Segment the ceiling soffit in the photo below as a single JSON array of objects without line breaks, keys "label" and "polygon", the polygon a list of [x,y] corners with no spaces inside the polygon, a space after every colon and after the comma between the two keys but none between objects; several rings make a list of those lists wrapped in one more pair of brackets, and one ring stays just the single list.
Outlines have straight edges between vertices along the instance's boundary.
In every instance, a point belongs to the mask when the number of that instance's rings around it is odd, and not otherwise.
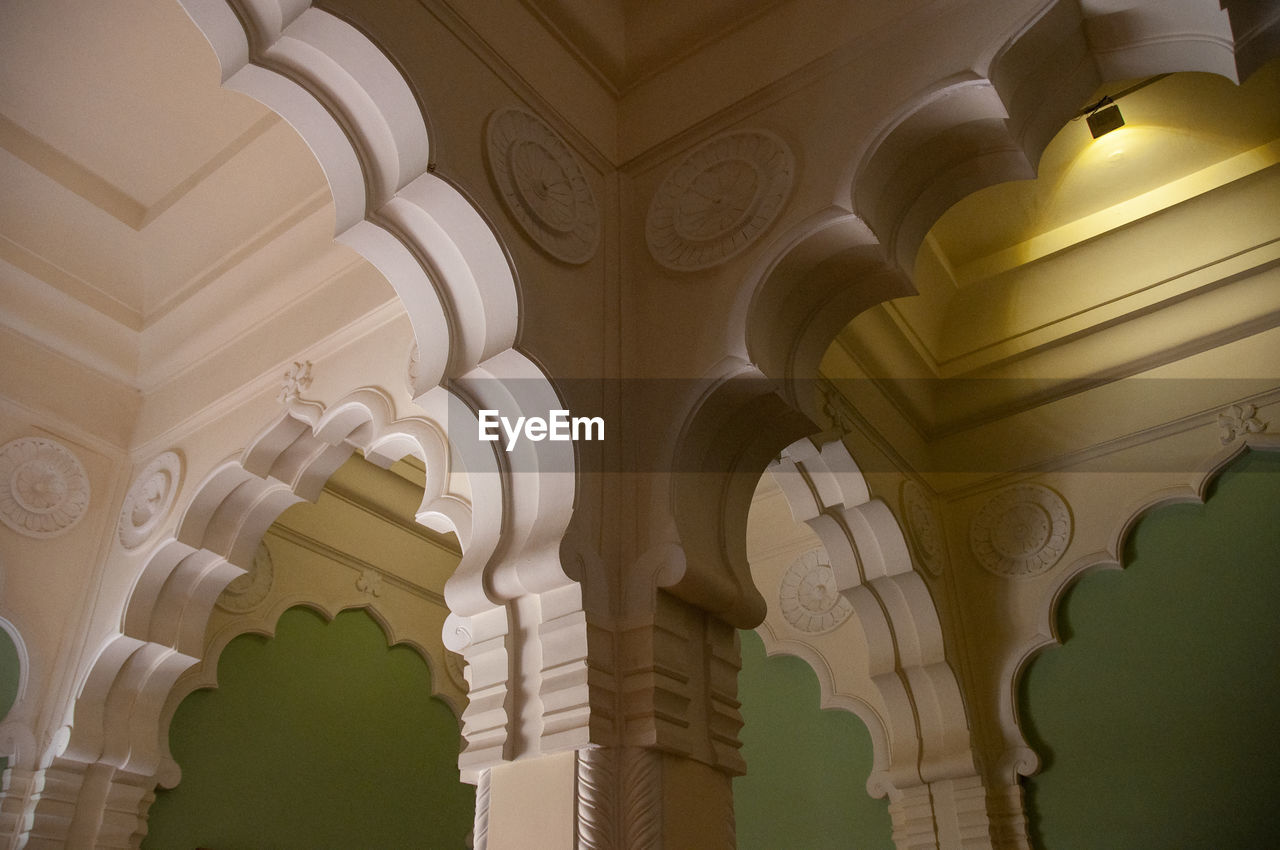
[{"label": "ceiling soffit", "polygon": [[125,0],[124,6],[52,0],[7,8],[0,39],[4,85],[0,87],[0,181],[13,201],[0,207],[0,286],[10,307],[0,317],[9,328],[100,373],[141,389],[153,386],[322,289],[313,283],[342,273],[354,263],[354,254],[334,244],[332,197],[316,159],[288,124],[257,101],[222,87],[217,60],[178,3]]},{"label": "ceiling soffit", "polygon": [[695,4],[664,0],[520,0],[528,9],[555,33],[617,93],[624,92],[639,82],[691,55],[708,43],[724,38],[768,9],[783,5],[788,0],[708,0]]},{"label": "ceiling soffit", "polygon": [[[823,369],[832,378],[868,378],[893,400],[893,406],[926,441],[970,430],[1154,369],[1181,380],[1239,374],[1241,381],[1147,383],[1144,390],[1183,398],[1146,401],[1168,420],[1258,391],[1245,363],[1224,370],[1218,351],[1242,346],[1274,326],[1280,314],[1280,238],[1274,213],[1280,196],[1280,60],[1263,68],[1241,86],[1208,74],[1181,74],[1163,78],[1118,101],[1127,126],[1093,141],[1082,121],[1069,123],[1047,147],[1036,179],[992,186],[960,201],[937,222],[921,247],[914,276],[921,294],[887,303],[853,320],[828,353]],[[1277,364],[1254,360],[1259,377]]]}]

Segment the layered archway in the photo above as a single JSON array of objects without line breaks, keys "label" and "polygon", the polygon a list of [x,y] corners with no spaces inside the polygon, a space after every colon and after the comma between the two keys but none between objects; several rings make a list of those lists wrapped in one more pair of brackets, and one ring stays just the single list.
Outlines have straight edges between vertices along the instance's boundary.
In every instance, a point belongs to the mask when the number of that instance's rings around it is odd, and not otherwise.
[{"label": "layered archway", "polygon": [[[457,532],[464,549],[463,563],[446,591],[458,620],[448,630],[450,647],[466,653],[474,671],[472,703],[464,719],[472,781],[479,770],[516,755],[514,740],[538,749],[540,737],[509,735],[513,723],[540,727],[540,671],[519,671],[522,641],[539,639],[509,626],[516,606],[533,607],[536,620],[564,617],[583,634],[559,641],[547,664],[561,669],[586,652],[577,585],[559,568],[558,549],[574,500],[573,456],[560,445],[527,445],[521,458],[500,457],[490,444],[478,442],[475,409],[487,406],[522,414],[530,403],[551,410],[556,394],[539,368],[513,348],[518,322],[515,280],[505,253],[483,218],[457,190],[430,172],[426,119],[402,74],[368,38],[337,18],[307,4],[191,2],[184,5],[219,57],[224,85],[251,95],[287,119],[308,145],[323,169],[336,205],[335,238],[353,247],[383,273],[405,307],[419,350],[410,388],[423,415],[395,420],[395,406],[380,390],[360,389],[327,406],[297,399],[242,452],[208,471],[179,506],[177,528],[148,554],[120,615],[119,631],[99,650],[78,692],[68,738],[54,741],[38,759],[47,793],[30,801],[25,832],[49,840],[129,843],[158,776],[169,763],[160,723],[164,704],[178,676],[199,660],[209,611],[222,589],[248,566],[265,529],[289,504],[314,497],[331,473],[356,450],[384,465],[412,453],[427,470],[427,488],[418,521]],[[584,681],[556,681],[560,701],[586,701]],[[464,471],[469,485],[463,494],[451,476]],[[533,475],[512,476],[514,463]]]},{"label": "layered archway", "polygon": [[1106,81],[1182,71],[1205,71],[1238,80],[1248,76],[1273,54],[1280,15],[1241,4],[1199,0],[1142,4],[1118,12],[1057,0],[1046,4],[1004,42],[995,42],[973,67],[934,82],[890,112],[852,157],[832,193],[835,204],[777,238],[756,266],[731,316],[748,359],[769,378],[782,381],[801,409],[814,411],[813,393],[796,392],[793,382],[814,377],[823,352],[837,331],[863,310],[888,299],[915,293],[910,280],[921,244],[942,213],[971,193],[997,183],[1034,177],[1041,153],[1052,138],[1079,110],[1090,94]]},{"label": "layered archway", "polygon": [[[942,630],[936,608],[922,577],[914,569],[903,533],[889,509],[881,500],[872,498],[865,479],[841,441],[830,442],[819,447],[807,439],[788,447],[768,469],[786,498],[795,520],[807,524],[821,540],[835,577],[837,589],[853,605],[850,619],[863,633],[869,656],[868,671],[887,713],[870,726],[876,748],[876,769],[867,785],[875,797],[940,780],[974,776],[975,769],[964,705],[956,676],[946,658]],[[833,688],[825,681],[824,693]]]},{"label": "layered archway", "polygon": [[[1122,517],[1124,533],[1114,560],[1081,567],[1089,558],[1071,565],[1080,569],[1055,595],[1052,646],[1025,659],[1014,682],[1018,722],[1044,762],[1026,787],[1033,830],[1040,844],[1082,846],[1108,838],[1130,846],[1163,846],[1180,841],[1250,846],[1268,843],[1273,817],[1269,792],[1278,774],[1256,754],[1274,749],[1277,681],[1261,672],[1275,666],[1276,627],[1271,606],[1277,594],[1277,533],[1273,520],[1280,502],[1280,459],[1275,438],[1255,442],[1247,453],[1232,451],[1233,462],[1189,483],[1181,493],[1152,494],[1138,517]],[[1168,815],[1156,826],[1143,813],[1158,810]],[[1095,814],[1084,822],[1071,816],[1082,809]],[[1195,492],[1211,482],[1211,492]]]},{"label": "layered archway", "polygon": [[465,557],[485,562],[496,546],[497,530],[474,535],[471,524],[476,512],[490,520],[501,515],[500,499],[482,489],[467,496],[455,491],[453,459],[441,427],[425,419],[393,420],[391,402],[375,390],[361,390],[325,409],[317,403],[296,400],[239,455],[213,468],[187,499],[172,536],[154,546],[130,594],[119,633],[101,649],[83,685],[76,705],[70,739],[53,765],[70,773],[72,764],[110,766],[110,788],[132,788],[140,804],[157,778],[169,785],[176,781],[164,731],[164,707],[179,676],[205,656],[205,631],[214,602],[229,583],[249,568],[265,531],[282,511],[301,500],[314,500],[332,473],[358,449],[369,460],[384,466],[411,454],[427,469],[427,487],[418,516],[439,528],[457,532],[467,547]]}]

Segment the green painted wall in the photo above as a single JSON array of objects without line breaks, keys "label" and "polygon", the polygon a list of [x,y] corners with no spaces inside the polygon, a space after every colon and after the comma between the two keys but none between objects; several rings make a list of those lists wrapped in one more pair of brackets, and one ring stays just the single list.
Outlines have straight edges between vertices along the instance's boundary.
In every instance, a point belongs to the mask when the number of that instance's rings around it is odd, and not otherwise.
[{"label": "green painted wall", "polygon": [[815,674],[802,659],[786,656],[767,658],[761,638],[751,630],[740,633],[743,667],[739,682],[739,693],[745,725],[741,733],[748,774],[734,780],[735,808],[739,850],[893,850],[887,799],[874,800],[867,795],[866,784],[873,762],[871,738],[864,724],[854,715],[844,711],[819,709],[820,691]]},{"label": "green painted wall", "polygon": [[152,808],[145,847],[166,850],[255,848],[434,848],[462,850],[474,812],[474,790],[458,778],[459,726],[447,706],[431,697],[429,668],[417,652],[406,646],[387,647],[385,634],[365,611],[342,612],[330,623],[308,609],[292,608],[281,617],[274,639],[242,634],[227,645],[219,661],[219,688],[194,692],[178,708],[169,734],[173,752],[184,773],[176,789],[159,792]]},{"label": "green painted wall", "polygon": [[1064,646],[1048,650],[1032,662],[1023,682],[1021,705],[1024,727],[1046,762],[1043,772],[1026,783],[1036,845],[1049,850],[1112,848],[1143,850],[1280,847],[1280,594],[1280,454],[1249,453],[1220,477],[1205,505],[1171,505],[1156,510],[1141,520],[1126,549],[1126,569],[1088,575],[1070,591],[1059,611]]},{"label": "green painted wall", "polygon": [[[4,719],[16,701],[20,679],[20,661],[15,643],[6,630],[0,628],[0,722]],[[8,768],[8,757],[0,757],[0,773]]]}]

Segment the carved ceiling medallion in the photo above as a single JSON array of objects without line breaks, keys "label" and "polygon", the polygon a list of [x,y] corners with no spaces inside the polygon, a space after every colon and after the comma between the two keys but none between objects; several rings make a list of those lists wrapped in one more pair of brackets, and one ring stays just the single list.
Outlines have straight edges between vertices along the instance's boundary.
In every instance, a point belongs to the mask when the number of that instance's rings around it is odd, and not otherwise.
[{"label": "carved ceiling medallion", "polygon": [[143,543],[168,514],[177,492],[181,473],[181,460],[175,452],[165,452],[152,459],[137,476],[126,496],[118,524],[117,532],[122,545],[127,549],[134,549]]},{"label": "carved ceiling medallion", "polygon": [[81,463],[69,449],[54,440],[38,437],[28,437],[11,441],[0,448],[0,520],[18,533],[35,538],[51,538],[67,532],[82,518],[89,504],[90,492],[88,477]]},{"label": "carved ceiling medallion", "polygon": [[844,622],[852,612],[852,605],[838,591],[832,567],[823,560],[823,550],[815,549],[800,556],[789,566],[783,576],[779,591],[780,609],[785,619],[796,629],[807,634],[820,634],[833,630]]},{"label": "carved ceiling medallion", "polygon": [[1062,556],[1071,540],[1073,528],[1070,511],[1061,496],[1049,488],[1036,484],[1017,484],[1003,489],[994,494],[973,518],[970,527],[970,542],[973,553],[982,566],[996,575],[1008,577],[1039,575],[1052,567]]},{"label": "carved ceiling medallion", "polygon": [[269,595],[274,579],[274,570],[273,559],[264,540],[256,550],[253,563],[249,570],[229,583],[217,600],[217,606],[231,613],[246,613],[258,607]]},{"label": "carved ceiling medallion", "polygon": [[489,119],[487,129],[488,164],[500,195],[510,214],[532,239],[552,257],[570,264],[583,264],[596,254],[600,233],[599,214],[594,194],[579,162],[566,143],[543,120],[519,108],[496,111]]},{"label": "carved ceiling medallion", "polygon": [[901,490],[901,507],[911,546],[920,562],[933,576],[942,575],[945,554],[940,523],[935,509],[924,490],[916,481],[908,479],[903,482]]},{"label": "carved ceiling medallion", "polygon": [[757,129],[724,133],[698,146],[667,176],[652,200],[646,224],[646,237],[651,254],[662,266],[679,271],[699,270],[718,265],[742,252],[767,229],[782,209],[794,182],[795,160],[787,145],[777,135]]}]

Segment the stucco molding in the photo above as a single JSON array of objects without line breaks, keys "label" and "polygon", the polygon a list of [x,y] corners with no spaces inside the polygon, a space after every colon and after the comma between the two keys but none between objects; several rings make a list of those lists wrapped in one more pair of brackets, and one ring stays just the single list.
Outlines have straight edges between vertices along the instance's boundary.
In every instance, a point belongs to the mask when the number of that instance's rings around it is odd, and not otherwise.
[{"label": "stucco molding", "polygon": [[252,562],[245,572],[231,581],[217,597],[216,605],[226,611],[239,614],[246,613],[256,608],[266,600],[271,591],[274,581],[274,563],[265,538],[259,545],[253,557]]},{"label": "stucco molding", "polygon": [[[395,420],[391,401],[378,390],[360,389],[328,406],[296,399],[237,456],[212,467],[186,496],[174,534],[152,545],[129,595],[118,633],[102,645],[79,691],[70,738],[56,747],[60,762],[105,769],[128,779],[128,786],[149,787],[142,777],[176,780],[176,770],[168,751],[165,708],[180,676],[204,657],[206,624],[217,597],[250,566],[267,528],[286,507],[303,500],[315,500],[328,477],[358,449],[371,461],[385,466],[411,453],[427,468],[426,487],[418,517],[437,526],[454,527],[470,545],[465,557],[489,559],[498,534],[471,535],[472,501],[447,489],[453,459],[442,427],[425,418]],[[80,801],[92,806],[90,796]]]},{"label": "stucco molding", "polygon": [[741,349],[763,375],[782,382],[782,391],[791,402],[817,421],[817,403],[813,393],[798,393],[794,383],[815,378],[823,355],[833,338],[856,314],[891,298],[915,294],[915,288],[906,274],[892,263],[886,249],[864,219],[841,207],[832,207],[816,213],[777,237],[765,248],[747,276],[752,283],[742,288],[731,310],[729,324],[740,336]]},{"label": "stucco molding", "polygon": [[1254,434],[1260,434],[1266,431],[1270,423],[1258,419],[1256,406],[1252,402],[1232,405],[1217,415],[1217,423],[1220,434],[1219,439],[1224,446]]},{"label": "stucco molding", "polygon": [[88,509],[91,496],[89,478],[79,458],[62,443],[47,437],[22,437],[0,446],[0,521],[17,533],[27,537],[42,539],[57,537],[70,531],[82,518]]},{"label": "stucco molding", "polygon": [[601,222],[595,195],[581,165],[566,142],[538,117],[523,109],[507,108],[491,113],[486,126],[486,159],[491,176],[509,213],[532,240],[552,257],[568,264],[579,265],[590,261],[596,254],[600,238]]},{"label": "stucco molding", "polygon": [[306,3],[282,5],[270,0],[258,0],[232,5],[211,0],[186,0],[184,8],[209,41],[219,61],[224,86],[250,95],[284,117],[306,142],[323,169],[335,202],[335,237],[367,258],[390,281],[408,314],[421,355],[413,394],[418,395],[438,385],[445,377],[465,373],[484,360],[511,348],[515,339],[518,306],[514,278],[504,252],[483,218],[457,190],[428,170],[430,159],[426,120],[407,82],[388,57],[367,37],[339,18]]},{"label": "stucco molding", "polygon": [[1022,577],[1039,575],[1053,567],[1063,555],[1072,540],[1073,525],[1071,511],[1062,496],[1050,488],[1032,481],[1006,486],[990,496],[971,519],[969,540],[972,553],[982,567],[995,575],[1003,577]]},{"label": "stucco molding", "polygon": [[854,211],[873,229],[895,266],[910,271],[925,235],[945,210],[970,193],[999,182],[1032,178],[1045,146],[1102,82],[1180,71],[1204,71],[1236,79],[1256,67],[1256,50],[1280,24],[1232,4],[1231,20],[1215,0],[1139,3],[1116,13],[1088,16],[1074,0],[1056,0],[1044,4],[976,69],[934,81],[885,118],[854,157],[844,179]]},{"label": "stucco molding", "polygon": [[117,526],[117,534],[122,546],[130,550],[138,548],[153,534],[168,516],[181,485],[182,473],[182,458],[176,451],[166,451],[151,459],[138,474],[126,495]]},{"label": "stucco molding", "polygon": [[[1031,663],[1042,651],[1062,644],[1058,614],[1061,604],[1072,587],[1085,576],[1098,571],[1123,569],[1123,555],[1125,544],[1141,519],[1152,511],[1166,505],[1186,503],[1203,503],[1213,482],[1229,463],[1248,450],[1280,452],[1280,435],[1253,434],[1207,457],[1185,483],[1143,493],[1132,500],[1115,525],[1104,547],[1078,557],[1055,575],[1054,580],[1041,596],[1035,612],[1036,632],[1006,654],[999,680],[1001,684],[999,703],[1000,723],[1010,741],[1023,741],[1017,707],[1020,683]],[[1019,777],[1033,775],[1041,766],[1039,756],[1024,743],[1009,749],[997,765],[1002,781],[1016,785]]]},{"label": "stucco molding", "polygon": [[[196,690],[218,688],[218,662],[224,650],[236,638],[245,634],[255,634],[270,638],[275,636],[281,617],[292,608],[305,608],[318,614],[328,623],[347,610],[363,610],[378,624],[388,647],[402,645],[410,647],[424,660],[430,672],[432,696],[442,701],[460,722],[465,707],[441,683],[446,676],[446,659],[422,641],[414,639],[415,626],[402,615],[396,617],[392,607],[358,593],[326,598],[324,594],[312,593],[271,596],[268,604],[240,613],[209,636],[200,662],[180,675],[167,695],[161,712],[160,731],[165,742],[169,737],[169,729],[177,709],[184,699]],[[174,788],[181,780],[181,768],[167,748],[156,773],[156,781],[161,787]],[[265,551],[265,543],[258,552]],[[465,692],[465,683],[459,687]]]},{"label": "stucco molding", "polygon": [[[579,588],[561,569],[557,549],[571,513],[575,486],[573,448],[557,443],[529,441],[501,458],[492,444],[476,441],[476,409],[499,409],[511,416],[563,408],[539,367],[513,348],[518,326],[518,301],[512,268],[491,227],[460,192],[429,169],[427,122],[406,80],[381,49],[347,22],[305,3],[283,5],[267,0],[232,5],[214,0],[187,0],[186,9],[214,47],[226,86],[247,93],[285,117],[307,142],[324,171],[335,199],[337,240],[357,251],[388,279],[406,309],[419,353],[412,377],[415,402],[433,421],[448,424],[453,451],[470,478],[476,511],[442,512],[446,525],[457,529],[465,557],[445,589],[453,615],[444,632],[448,648],[465,653],[472,671],[472,695],[464,719],[463,777],[474,782],[482,769],[521,754],[508,748],[509,741],[528,741],[531,747],[581,745],[586,723],[585,712],[560,712],[545,724],[537,707],[539,690],[571,688],[557,700],[586,704],[585,684],[537,671],[513,677],[524,684],[509,691],[510,664],[524,657],[523,642],[539,640],[537,624],[510,625],[521,605],[560,625],[560,641],[544,655],[547,671],[585,664],[586,643]],[[305,404],[294,400],[289,409],[304,419]],[[489,563],[502,537],[501,557]],[[432,510],[418,517],[430,525]]]},{"label": "stucco molding", "polygon": [[801,659],[813,670],[819,685],[819,708],[824,709],[836,709],[846,711],[856,716],[866,727],[872,742],[872,769],[868,783],[868,793],[877,798],[885,796],[886,790],[880,784],[880,778],[886,775],[889,763],[889,729],[886,719],[867,699],[839,690],[831,665],[818,649],[801,640],[784,638],[778,636],[768,621],[754,629],[761,638],[768,656],[786,655]]},{"label": "stucco molding", "polygon": [[921,576],[914,570],[903,533],[885,503],[871,497],[866,480],[841,441],[819,446],[806,439],[789,446],[768,469],[781,489],[797,522],[805,522],[818,535],[829,557],[840,590],[853,606],[852,620],[862,631],[868,647],[870,675],[886,708],[883,738],[873,734],[877,767],[867,784],[874,797],[933,782],[977,775],[959,682],[946,659],[941,626],[935,605]]},{"label": "stucco molding", "polygon": [[676,271],[695,271],[719,265],[743,252],[764,233],[781,212],[789,196],[795,177],[795,159],[786,143],[774,133],[756,128],[725,132],[698,145],[675,166],[655,192],[646,218],[645,235],[649,251],[659,264]]},{"label": "stucco molding", "polygon": [[918,562],[931,574],[936,577],[941,576],[946,562],[946,550],[940,517],[936,507],[923,486],[913,479],[908,478],[903,480],[900,490],[900,507],[909,542]]},{"label": "stucco molding", "polygon": [[785,620],[798,631],[813,635],[829,632],[841,626],[852,613],[852,606],[836,589],[835,576],[822,548],[818,548],[804,553],[797,557],[783,574],[778,593],[778,606]]}]

